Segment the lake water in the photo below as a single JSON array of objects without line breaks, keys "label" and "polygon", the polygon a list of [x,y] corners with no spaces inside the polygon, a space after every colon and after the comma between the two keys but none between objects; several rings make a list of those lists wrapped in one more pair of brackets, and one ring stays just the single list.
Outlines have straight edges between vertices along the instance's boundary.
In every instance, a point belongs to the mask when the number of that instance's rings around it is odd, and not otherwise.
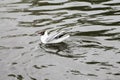
[{"label": "lake water", "polygon": [[[120,80],[120,0],[1,0],[0,3],[0,80]],[[47,29],[53,29],[64,30],[72,36],[61,43],[57,44],[47,45],[41,44],[40,37],[37,33]]]}]

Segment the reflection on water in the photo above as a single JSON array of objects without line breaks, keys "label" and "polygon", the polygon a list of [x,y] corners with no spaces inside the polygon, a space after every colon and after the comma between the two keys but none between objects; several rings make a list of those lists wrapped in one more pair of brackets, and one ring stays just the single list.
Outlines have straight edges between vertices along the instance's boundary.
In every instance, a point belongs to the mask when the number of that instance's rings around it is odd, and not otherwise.
[{"label": "reflection on water", "polygon": [[[119,18],[120,12],[120,0],[8,0],[0,0],[0,26],[1,24],[0,31],[0,69],[1,67],[0,74],[0,80],[62,80],[102,80],[120,80],[120,66],[119,68],[120,62],[120,44],[120,16]],[[48,29],[53,29],[64,30],[72,36],[63,42],[58,44],[51,44],[49,45],[41,44],[40,37],[41,36],[36,33]]]}]

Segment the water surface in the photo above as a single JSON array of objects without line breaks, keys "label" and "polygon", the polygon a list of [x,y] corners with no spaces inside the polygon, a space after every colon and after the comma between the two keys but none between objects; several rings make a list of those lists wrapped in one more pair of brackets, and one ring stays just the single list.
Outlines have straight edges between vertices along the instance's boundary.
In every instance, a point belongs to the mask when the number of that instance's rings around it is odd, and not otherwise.
[{"label": "water surface", "polygon": [[[0,3],[0,75],[0,80],[119,80],[120,78],[120,39],[120,1],[118,0],[60,0],[1,0]],[[48,45],[41,44],[40,37],[37,33],[47,29],[53,29],[64,30],[69,33],[71,37],[63,42],[58,44]]]}]

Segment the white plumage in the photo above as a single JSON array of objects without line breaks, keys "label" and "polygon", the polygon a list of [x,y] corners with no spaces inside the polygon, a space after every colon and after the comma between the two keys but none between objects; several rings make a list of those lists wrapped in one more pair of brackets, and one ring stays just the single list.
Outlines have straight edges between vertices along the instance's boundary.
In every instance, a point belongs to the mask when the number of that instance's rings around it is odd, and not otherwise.
[{"label": "white plumage", "polygon": [[41,37],[41,42],[45,44],[59,43],[70,37],[70,35],[66,34],[65,31],[49,31],[47,29]]}]

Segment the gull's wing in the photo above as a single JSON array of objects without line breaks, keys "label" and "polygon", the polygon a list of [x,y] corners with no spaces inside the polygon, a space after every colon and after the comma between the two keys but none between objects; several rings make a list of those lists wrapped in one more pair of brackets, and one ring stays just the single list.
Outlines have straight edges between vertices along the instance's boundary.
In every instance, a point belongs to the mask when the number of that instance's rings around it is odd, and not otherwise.
[{"label": "gull's wing", "polygon": [[60,38],[56,39],[53,40],[48,43],[59,43],[66,39],[70,37],[70,35],[66,34]]},{"label": "gull's wing", "polygon": [[50,42],[54,40],[55,39],[59,38],[60,35],[63,35],[64,31],[58,32],[54,32],[56,31],[52,32],[49,34],[47,39],[45,40],[48,42]]}]

